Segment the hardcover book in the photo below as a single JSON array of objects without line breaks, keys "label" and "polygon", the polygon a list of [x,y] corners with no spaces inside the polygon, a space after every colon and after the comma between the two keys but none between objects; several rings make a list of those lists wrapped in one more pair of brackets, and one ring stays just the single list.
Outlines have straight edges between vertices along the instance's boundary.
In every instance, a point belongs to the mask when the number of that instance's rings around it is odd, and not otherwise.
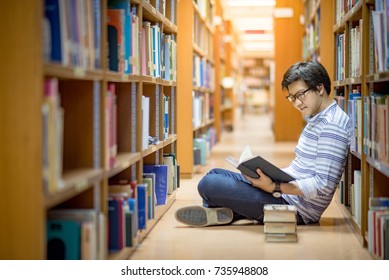
[{"label": "hardcover book", "polygon": [[266,160],[260,156],[253,156],[249,147],[250,146],[246,146],[241,155],[239,161],[230,156],[226,158],[227,161],[239,170],[244,174],[250,177],[255,178],[259,178],[259,176],[256,172],[257,168],[261,169],[263,173],[270,177],[274,182],[287,182],[294,181],[295,178],[286,173]]},{"label": "hardcover book", "polygon": [[277,233],[287,234],[296,233],[297,229],[296,222],[268,222],[264,224],[264,233],[268,234],[268,233],[272,234]]},{"label": "hardcover book", "polygon": [[288,234],[286,233],[269,233],[265,235],[265,240],[268,242],[298,242],[297,233]]},{"label": "hardcover book", "polygon": [[297,210],[295,206],[293,205],[284,205],[272,204],[268,204],[264,206],[264,223],[271,222],[296,222],[296,216]]}]

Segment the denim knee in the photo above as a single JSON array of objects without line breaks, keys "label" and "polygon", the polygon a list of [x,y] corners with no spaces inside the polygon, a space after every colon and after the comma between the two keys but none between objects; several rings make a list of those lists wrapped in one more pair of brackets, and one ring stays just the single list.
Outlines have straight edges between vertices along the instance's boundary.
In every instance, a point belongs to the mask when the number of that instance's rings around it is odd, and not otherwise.
[{"label": "denim knee", "polygon": [[206,193],[209,186],[210,184],[211,186],[211,181],[208,174],[206,175],[202,178],[198,184],[198,191],[201,195],[202,194]]}]

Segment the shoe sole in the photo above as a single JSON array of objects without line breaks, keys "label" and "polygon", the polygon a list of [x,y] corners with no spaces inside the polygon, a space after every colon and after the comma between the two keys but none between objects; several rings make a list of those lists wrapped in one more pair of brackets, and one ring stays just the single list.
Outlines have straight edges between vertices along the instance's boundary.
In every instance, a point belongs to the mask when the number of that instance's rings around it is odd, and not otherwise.
[{"label": "shoe sole", "polygon": [[187,206],[180,209],[176,211],[175,216],[176,220],[180,222],[191,226],[198,227],[203,227],[213,225],[221,225],[231,223],[233,219],[233,213],[231,209],[227,208],[208,208],[200,206]]}]

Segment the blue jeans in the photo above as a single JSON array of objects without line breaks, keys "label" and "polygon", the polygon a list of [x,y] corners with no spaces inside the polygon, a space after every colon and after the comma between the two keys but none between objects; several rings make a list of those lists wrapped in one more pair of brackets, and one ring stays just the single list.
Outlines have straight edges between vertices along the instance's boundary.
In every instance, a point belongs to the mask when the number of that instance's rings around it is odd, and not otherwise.
[{"label": "blue jeans", "polygon": [[[203,200],[203,205],[210,208],[219,207],[226,207],[231,209],[234,213],[234,221],[242,219],[252,219],[257,221],[262,224],[264,216],[263,208],[265,204],[287,204],[289,203],[282,198],[276,198],[271,194],[253,186],[251,184],[242,174],[219,168],[215,168],[208,172],[201,180],[198,185],[198,191]],[[297,215],[297,224],[305,224],[300,216],[300,215]]]}]

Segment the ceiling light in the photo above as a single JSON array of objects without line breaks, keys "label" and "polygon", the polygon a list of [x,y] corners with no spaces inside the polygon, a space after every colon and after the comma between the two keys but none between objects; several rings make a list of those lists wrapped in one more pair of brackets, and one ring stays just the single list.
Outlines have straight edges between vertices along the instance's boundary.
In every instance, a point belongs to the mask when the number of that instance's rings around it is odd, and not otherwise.
[{"label": "ceiling light", "polygon": [[260,6],[264,7],[267,6],[267,7],[271,6],[275,6],[275,0],[228,0],[227,3],[227,5],[232,7],[247,6]]}]

